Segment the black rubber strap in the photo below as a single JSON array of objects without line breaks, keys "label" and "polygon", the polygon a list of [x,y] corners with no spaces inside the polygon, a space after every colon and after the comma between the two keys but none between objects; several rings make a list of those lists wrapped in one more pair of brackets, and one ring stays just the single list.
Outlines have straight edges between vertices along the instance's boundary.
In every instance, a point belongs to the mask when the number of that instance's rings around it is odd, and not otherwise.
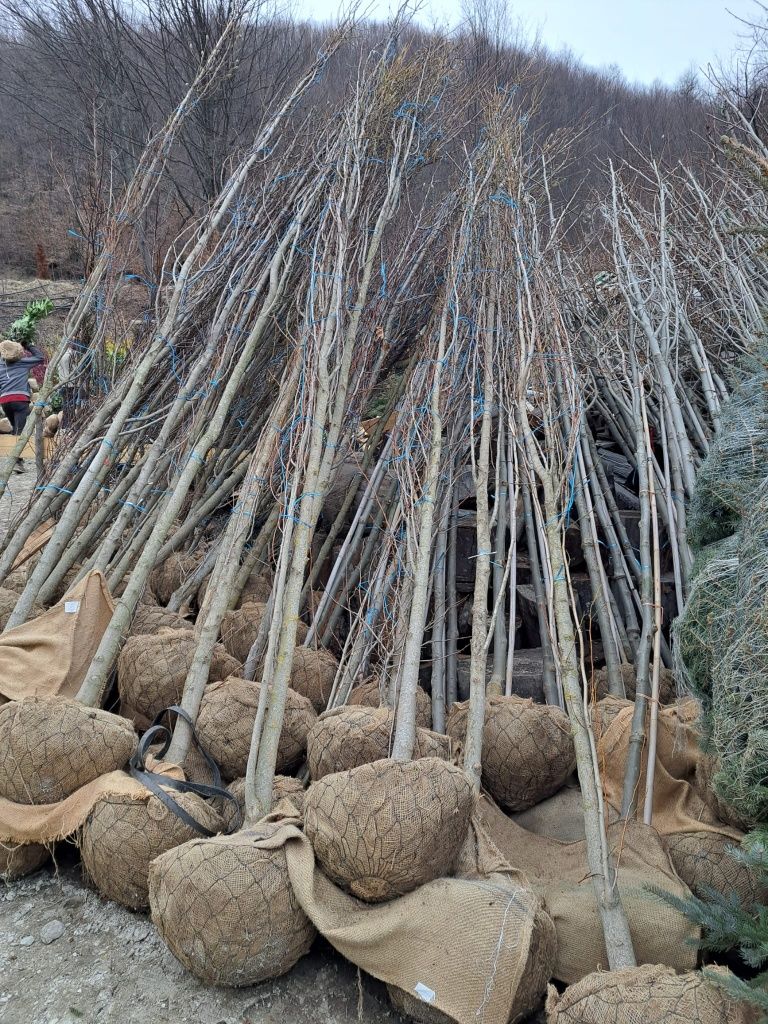
[{"label": "black rubber strap", "polygon": [[[216,834],[199,822],[174,800],[168,789],[193,793],[203,798],[221,798],[234,803],[236,812],[231,832],[236,831],[242,825],[242,817],[238,801],[222,784],[219,767],[202,746],[187,713],[180,706],[171,706],[158,714],[153,723],[140,739],[137,749],[129,763],[130,774],[161,800],[168,809],[199,834],[210,837]],[[213,780],[212,785],[177,780],[160,773],[153,772],[146,767],[146,759],[152,745],[159,742],[160,748],[157,758],[161,760],[169,748],[172,736],[170,724],[164,725],[161,720],[166,717],[182,718],[190,728],[193,741],[209,767]]]}]

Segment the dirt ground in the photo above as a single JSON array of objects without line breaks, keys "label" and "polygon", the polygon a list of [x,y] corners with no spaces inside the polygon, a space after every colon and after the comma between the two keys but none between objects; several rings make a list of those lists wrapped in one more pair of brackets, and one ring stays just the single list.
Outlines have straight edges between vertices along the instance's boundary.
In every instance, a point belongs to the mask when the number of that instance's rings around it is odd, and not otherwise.
[{"label": "dirt ground", "polygon": [[132,913],[104,899],[83,883],[73,852],[65,849],[57,873],[51,865],[25,879],[0,886],[0,1021],[4,1024],[225,1024],[347,1024],[363,1020],[367,1024],[400,1024],[405,1020],[391,1008],[385,987],[367,976],[362,976],[320,939],[288,975],[269,983],[241,990],[208,987],[198,982],[171,956],[146,915]]}]

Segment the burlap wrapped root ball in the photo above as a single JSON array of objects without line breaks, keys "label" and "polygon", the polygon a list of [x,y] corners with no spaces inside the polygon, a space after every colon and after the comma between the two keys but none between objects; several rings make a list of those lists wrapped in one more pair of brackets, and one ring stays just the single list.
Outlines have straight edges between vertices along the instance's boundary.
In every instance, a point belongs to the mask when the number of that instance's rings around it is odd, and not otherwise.
[{"label": "burlap wrapped root ball", "polygon": [[[570,722],[566,714],[556,706],[536,704],[532,700],[513,696],[488,697],[486,705],[482,750],[482,783],[496,802],[512,813],[523,811],[550,796],[561,788],[575,767],[575,756]],[[452,705],[447,722],[447,733],[458,745],[465,740],[468,702]]]},{"label": "burlap wrapped root ball", "polygon": [[738,846],[738,841],[722,834],[704,830],[683,832],[663,837],[663,844],[677,874],[696,896],[705,900],[709,899],[713,889],[727,898],[736,893],[741,903],[751,905],[764,899],[766,894],[753,871],[732,855],[733,848]]},{"label": "burlap wrapped root ball", "polygon": [[[118,689],[120,694],[122,713],[134,719],[140,727],[146,727],[160,711],[180,701],[185,681],[194,656],[197,641],[193,632],[182,630],[162,630],[159,634],[132,636],[126,641],[118,660]],[[240,671],[241,665],[226,652],[222,646],[217,644],[214,650],[208,677],[210,682],[219,681]]]},{"label": "burlap wrapped root ball", "polygon": [[[661,666],[659,676],[659,703],[664,704],[670,704],[677,698],[677,688],[672,669]],[[620,667],[620,674],[624,687],[626,700],[634,701],[637,689],[637,676],[635,666],[623,663]],[[593,675],[593,683],[595,691],[595,699],[599,700],[609,695],[608,669],[604,667],[595,671]],[[649,673],[649,689],[652,685],[652,678]]]},{"label": "burlap wrapped root ball", "polygon": [[154,635],[163,629],[190,631],[194,630],[194,625],[179,614],[157,605],[140,603],[137,607],[129,631],[129,636]]},{"label": "burlap wrapped root ball", "polygon": [[[244,664],[254,643],[257,638],[262,620],[266,610],[266,604],[250,602],[243,604],[240,608],[227,612],[223,617],[220,630],[221,643],[231,655]],[[302,644],[307,637],[308,629],[304,623],[299,622],[297,627],[296,644]]]},{"label": "burlap wrapped root ball", "polygon": [[43,804],[61,801],[78,789],[102,775],[123,768],[136,749],[137,737],[131,723],[124,718],[99,709],[91,708],[65,697],[27,697],[0,707],[0,796],[19,803]]},{"label": "burlap wrapped root ball", "polygon": [[[0,632],[5,629],[11,614],[14,609],[19,597],[19,593],[5,587],[0,587]],[[42,613],[45,609],[39,604],[35,603],[28,618],[31,619]]]},{"label": "burlap wrapped root ball", "polygon": [[[303,813],[305,791],[301,782],[292,776],[276,775],[273,781],[271,805],[270,810],[274,810],[277,804],[286,798],[290,801],[299,816]],[[236,799],[239,812],[239,817],[232,802],[227,800],[221,800],[222,810],[222,815],[227,831],[234,831],[239,820],[241,827],[245,817],[245,778],[238,778],[227,787],[229,793]]]},{"label": "burlap wrapped root ball", "polygon": [[308,698],[317,712],[323,711],[327,705],[338,669],[338,662],[332,653],[322,648],[297,647],[294,652],[294,656],[289,686],[296,692]]},{"label": "burlap wrapped root ball", "polygon": [[464,842],[475,802],[475,793],[466,773],[443,759],[430,757],[406,763],[386,759],[328,776],[310,786],[304,801],[304,827],[319,862],[328,876],[353,895],[368,902],[379,902],[403,895],[436,878],[450,875]]},{"label": "burlap wrapped root ball", "polygon": [[[246,582],[236,604],[237,609],[248,603],[266,604],[270,596],[273,583],[271,573],[264,572],[260,574],[253,573]],[[201,584],[197,594],[197,602],[199,609],[203,605],[211,577],[210,574]]]},{"label": "burlap wrapped root ball", "polygon": [[[557,939],[554,923],[544,908],[542,901],[538,900],[539,905],[534,917],[526,960],[519,979],[508,1017],[509,1024],[528,1018],[542,1003],[555,968],[557,952]],[[414,995],[393,985],[386,986],[394,1008],[403,1015],[424,1024],[452,1024],[452,1017]]]},{"label": "burlap wrapped root ball", "polygon": [[[331,773],[347,770],[389,757],[395,726],[395,715],[391,709],[382,707],[376,708],[356,705],[338,708],[324,713],[313,725],[307,737],[307,761],[312,779],[317,780]],[[449,737],[417,727],[413,758],[436,757],[448,759],[452,751]]]},{"label": "burlap wrapped root ball", "polygon": [[[150,864],[157,857],[200,834],[174,813],[156,796],[147,791],[146,795],[137,798],[122,794],[104,795],[94,805],[81,831],[79,842],[84,871],[102,895],[132,910],[145,909],[149,904],[148,878]],[[172,799],[213,834],[224,829],[222,818],[211,805],[195,794],[171,791]]]},{"label": "burlap wrapped root ball", "polygon": [[309,949],[317,932],[297,902],[290,883],[284,849],[267,850],[256,848],[253,832],[245,830],[230,836],[194,840],[156,859],[150,868],[150,899],[152,919],[164,941],[181,964],[205,983],[238,987],[256,984],[285,974]]},{"label": "burlap wrapped root ball", "polygon": [[669,967],[649,965],[609,972],[591,973],[558,996],[554,986],[550,988],[547,1003],[547,1024],[745,1024],[755,1016],[742,1004],[737,1004],[719,987],[707,980],[702,973],[692,972],[678,975]]},{"label": "burlap wrapped root ball", "polygon": [[0,843],[0,880],[7,882],[13,881],[31,874],[43,865],[49,857],[49,851],[45,846],[35,843],[21,845],[13,843]]},{"label": "burlap wrapped root ball", "polygon": [[[348,705],[358,705],[372,707],[385,706],[380,682],[377,678],[372,677],[353,689],[350,693],[347,701]],[[432,723],[432,704],[431,699],[424,689],[419,686],[416,692],[416,726],[426,729],[431,729]]]},{"label": "burlap wrapped root ball", "polygon": [[198,566],[198,559],[189,554],[174,552],[168,556],[163,563],[153,569],[149,578],[149,585],[161,605],[167,605],[173,594],[192,574]]},{"label": "burlap wrapped root ball", "polygon": [[[224,779],[233,780],[244,775],[259,701],[260,684],[233,677],[208,687],[202,699],[198,715],[197,729],[202,745],[219,766]],[[276,771],[286,773],[297,767],[305,754],[308,732],[317,718],[309,700],[289,689],[287,696],[278,751]]]}]

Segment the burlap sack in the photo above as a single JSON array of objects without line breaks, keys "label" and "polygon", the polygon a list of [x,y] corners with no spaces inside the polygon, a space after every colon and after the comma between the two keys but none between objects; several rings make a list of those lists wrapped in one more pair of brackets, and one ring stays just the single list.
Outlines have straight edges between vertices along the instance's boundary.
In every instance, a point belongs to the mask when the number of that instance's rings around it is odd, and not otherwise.
[{"label": "burlap sack", "polygon": [[0,636],[0,694],[13,701],[28,696],[57,695],[75,697],[95,654],[104,632],[111,619],[114,607],[104,576],[98,570],[92,570],[66,595],[66,599],[30,621]]},{"label": "burlap sack", "polygon": [[[257,638],[262,619],[266,609],[266,604],[250,602],[242,604],[238,609],[225,613],[222,620],[220,632],[221,642],[227,650],[244,665],[253,644]],[[296,644],[303,644],[308,634],[308,628],[304,623],[299,621],[297,625]]]},{"label": "burlap sack", "polygon": [[[126,641],[118,660],[118,687],[121,699],[121,712],[135,721],[139,727],[146,728],[160,711],[180,701],[185,681],[193,659],[197,643],[194,633],[181,629],[148,636],[133,636]],[[209,674],[209,682],[215,682],[237,673],[242,666],[218,644],[214,649]]]},{"label": "burlap sack", "polygon": [[[283,775],[276,775],[273,781],[271,810],[284,799],[289,799],[299,817],[303,814],[305,791],[303,785],[297,778]],[[239,811],[239,820],[241,825],[245,818],[245,778],[238,778],[227,787],[228,791],[236,798]],[[237,816],[235,808],[230,801],[221,801],[222,807],[221,812],[227,831],[233,830]]]},{"label": "burlap sack", "polygon": [[[669,835],[684,832],[707,831],[721,834],[738,842],[742,834],[720,822],[692,786],[700,753],[696,725],[699,712],[697,702],[688,699],[659,709],[652,823],[658,834]],[[606,699],[596,707],[607,706],[611,709],[602,719],[610,721],[606,728],[596,729],[597,751],[602,770],[604,791],[608,814],[618,817],[621,803],[633,708],[630,703]],[[644,802],[648,748],[646,743],[642,753],[640,778],[638,786],[638,805],[642,807]]]},{"label": "burlap sack", "polygon": [[604,973],[591,974],[559,995],[552,986],[547,1000],[547,1024],[745,1024],[754,1019],[754,1014],[742,1004],[737,1004],[719,987],[714,985],[698,972],[678,975],[667,966],[651,965]]},{"label": "burlap sack", "polygon": [[157,605],[151,605],[140,603],[137,607],[129,631],[129,636],[150,635],[157,634],[161,629],[184,630],[193,631],[194,625],[177,613]]},{"label": "burlap sack", "polygon": [[576,785],[567,785],[557,793],[529,809],[511,816],[514,822],[528,831],[564,842],[575,842],[585,838],[584,816],[581,792]]},{"label": "burlap sack", "polygon": [[[576,766],[570,723],[567,715],[558,708],[515,696],[487,698],[486,705],[482,757],[482,783],[497,802],[510,811],[518,812],[530,807],[559,790]],[[447,720],[447,732],[456,744],[464,743],[469,701],[452,705]]]},{"label": "burlap sack", "polygon": [[[659,703],[668,705],[677,699],[677,688],[673,673],[670,669],[662,666],[660,672]],[[637,688],[637,677],[635,667],[629,664],[621,664],[620,673],[624,686],[626,699],[634,702]],[[594,700],[600,700],[610,695],[608,683],[608,673],[606,668],[600,668],[593,673]]]},{"label": "burlap sack", "polygon": [[0,843],[0,880],[7,882],[16,880],[32,873],[44,864],[50,855],[47,848],[40,844],[33,843],[22,845],[11,843]]},{"label": "burlap sack", "polygon": [[[386,706],[382,697],[381,684],[378,678],[372,677],[353,689],[350,693],[347,701],[348,705],[358,705],[372,707]],[[430,696],[419,686],[416,693],[416,723],[419,728],[431,729],[432,723],[432,704]]]},{"label": "burlap sack", "polygon": [[0,708],[0,796],[17,803],[44,804],[60,801],[99,776],[124,767],[137,747],[137,737],[130,722],[103,710],[91,708],[70,699],[61,697],[30,697],[9,703]]},{"label": "burlap sack", "polygon": [[[307,737],[307,761],[312,779],[317,780],[331,773],[346,770],[389,757],[394,730],[394,714],[390,708],[371,708],[359,706],[348,706],[325,712],[312,726]],[[451,746],[448,737],[417,727],[413,758],[428,757],[439,757],[447,760],[450,756]]]},{"label": "burlap sack", "polygon": [[[556,936],[553,924],[544,908],[535,911],[525,963],[511,1007],[508,1018],[509,1024],[525,1019],[541,1005],[554,968],[556,956]],[[387,985],[388,992],[395,1009],[400,1013],[424,1024],[449,1024],[455,1020],[423,998],[421,993],[410,993],[393,985]]]},{"label": "burlap sack", "polygon": [[753,871],[745,864],[734,858],[730,852],[737,844],[735,840],[714,832],[699,831],[663,836],[663,844],[678,875],[696,896],[708,900],[713,889],[728,899],[734,893],[741,902],[750,905],[764,899],[766,894]]},{"label": "burlap sack", "polygon": [[308,698],[318,713],[326,709],[338,668],[338,661],[330,651],[320,648],[297,647],[294,652],[294,658],[291,672],[290,685],[293,690]]},{"label": "burlap sack", "polygon": [[[523,1005],[543,995],[546,978],[550,975],[554,952],[554,929],[542,909],[542,902],[528,887],[518,884],[513,872],[479,872],[485,877],[436,879],[397,899],[378,904],[364,904],[335,886],[316,866],[310,841],[293,823],[287,822],[256,843],[265,849],[284,848],[293,891],[302,908],[328,942],[346,959],[385,983],[416,995],[460,1024],[509,1024],[519,999]],[[541,942],[541,977],[537,980],[531,973],[531,946],[537,926],[545,933]]]},{"label": "burlap sack", "polygon": [[[78,840],[85,872],[102,895],[131,909],[138,910],[149,906],[148,879],[150,863],[161,854],[200,835],[144,787],[140,798],[114,795],[101,797],[91,809]],[[221,831],[223,822],[213,807],[195,794],[172,792],[173,799],[201,824],[213,832]]]},{"label": "burlap sack", "polygon": [[[273,583],[271,573],[267,571],[259,574],[253,573],[246,583],[237,602],[238,608],[248,603],[266,604],[270,596]],[[200,587],[197,595],[197,602],[199,609],[203,604],[211,577],[207,576]]]},{"label": "burlap sack", "polygon": [[250,603],[266,603],[269,599],[271,593],[273,582],[270,572],[262,572],[259,574],[253,573],[246,582],[237,605],[241,607],[245,604]]},{"label": "burlap sack", "polygon": [[[558,956],[554,977],[571,985],[593,971],[608,968],[602,926],[587,862],[585,842],[564,843],[528,832],[517,825],[484,796],[477,804],[480,819],[504,858],[525,876],[535,891],[541,895],[557,931]],[[638,963],[664,964],[681,971],[696,967],[697,954],[694,944],[699,935],[685,916],[649,892],[651,886],[682,898],[689,897],[689,891],[676,875],[655,831],[639,822],[622,822],[610,827],[609,838],[618,866],[618,886],[628,918]]]},{"label": "burlap sack", "polygon": [[[197,731],[203,746],[219,765],[224,779],[233,780],[244,775],[259,701],[260,684],[233,677],[207,687],[200,706],[197,723]],[[285,707],[276,768],[279,773],[286,773],[298,766],[306,749],[308,733],[316,718],[312,705],[307,699],[289,689]]]},{"label": "burlap sack", "polygon": [[198,565],[198,560],[193,556],[184,553],[174,552],[160,565],[155,567],[149,576],[149,585],[161,605],[167,605],[172,595],[185,580],[194,572]]},{"label": "burlap sack", "polygon": [[172,953],[192,973],[206,983],[238,987],[255,984],[284,974],[309,950],[317,932],[300,907],[290,883],[284,848],[262,849],[255,844],[252,831],[243,831],[230,836],[194,840],[156,859],[150,868],[150,898],[152,919]]},{"label": "burlap sack", "polygon": [[384,759],[347,771],[328,775],[311,785],[305,798],[304,815],[305,832],[313,845],[315,855],[330,879],[366,902],[379,902],[400,896],[436,878],[451,874],[464,841],[476,798],[470,780],[462,770],[438,758],[432,757],[404,763]]},{"label": "burlap sack", "polygon": [[16,362],[24,357],[25,351],[23,346],[19,343],[8,339],[5,339],[0,342],[0,358],[9,363]]}]

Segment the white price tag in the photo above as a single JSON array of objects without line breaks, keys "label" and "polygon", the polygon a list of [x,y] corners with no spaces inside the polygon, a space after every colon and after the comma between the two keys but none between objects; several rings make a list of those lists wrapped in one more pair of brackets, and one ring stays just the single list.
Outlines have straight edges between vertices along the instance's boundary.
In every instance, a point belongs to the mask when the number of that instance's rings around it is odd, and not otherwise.
[{"label": "white price tag", "polygon": [[66,601],[64,607],[65,613],[73,614],[78,612],[80,607],[80,601]]},{"label": "white price tag", "polygon": [[436,994],[432,989],[420,982],[415,985],[414,991],[416,994],[422,1001],[430,1004],[434,1002]]}]

